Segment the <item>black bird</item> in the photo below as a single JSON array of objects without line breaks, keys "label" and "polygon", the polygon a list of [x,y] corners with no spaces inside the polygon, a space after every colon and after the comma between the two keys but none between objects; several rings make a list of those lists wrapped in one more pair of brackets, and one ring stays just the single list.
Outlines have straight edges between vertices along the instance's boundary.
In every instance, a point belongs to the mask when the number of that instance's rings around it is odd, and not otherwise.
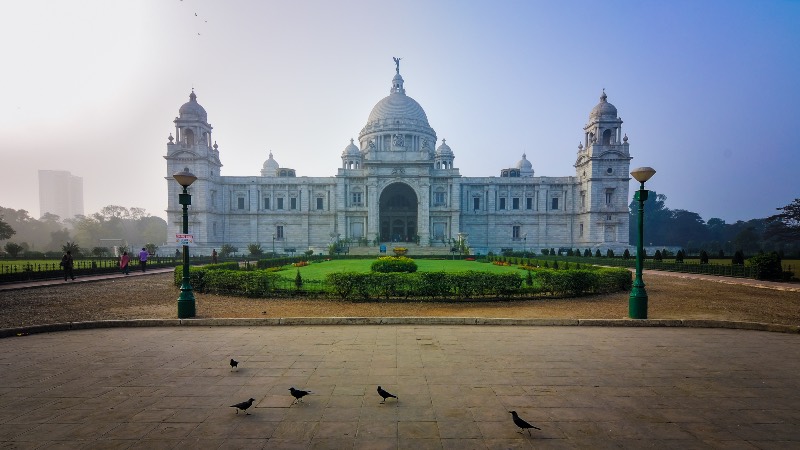
[{"label": "black bird", "polygon": [[289,390],[291,394],[295,399],[293,403],[291,404],[299,403],[297,402],[302,402],[302,397],[303,397],[313,392],[295,389],[294,387],[290,387]]},{"label": "black bird", "polygon": [[532,425],[519,417],[516,411],[509,411],[512,415],[513,420],[514,424],[520,428],[519,432],[523,432],[522,430],[528,429],[528,434],[530,435],[529,428],[540,430],[542,429]]},{"label": "black bird", "polygon": [[238,361],[231,359],[230,362],[231,369],[232,371],[235,367],[238,371]]},{"label": "black bird", "polygon": [[386,399],[391,398],[399,399],[398,398],[398,397],[386,391],[380,386],[378,386],[377,389],[378,394],[384,399],[379,403],[385,403]]},{"label": "black bird", "polygon": [[251,398],[247,401],[243,402],[232,405],[230,407],[236,408],[236,412],[238,415],[238,411],[241,410],[245,412],[245,414],[249,415],[250,414],[246,412],[247,409],[251,407],[255,399]]}]

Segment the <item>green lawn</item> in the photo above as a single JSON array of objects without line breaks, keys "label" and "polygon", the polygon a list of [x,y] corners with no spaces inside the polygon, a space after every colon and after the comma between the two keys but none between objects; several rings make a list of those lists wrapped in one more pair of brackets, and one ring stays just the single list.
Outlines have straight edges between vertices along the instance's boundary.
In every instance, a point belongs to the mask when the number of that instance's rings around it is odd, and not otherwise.
[{"label": "green lawn", "polygon": [[[304,280],[324,280],[327,274],[338,272],[369,272],[374,259],[349,259],[345,260],[334,260],[321,262],[298,268],[291,265],[284,266],[284,271],[279,273],[285,277],[293,279],[299,269],[301,275]],[[444,260],[437,260],[417,259],[416,263],[420,272],[435,272],[439,271],[450,272],[459,272],[472,270],[499,273],[516,272],[525,275],[517,266],[500,266],[489,263],[482,263],[474,261]]]}]

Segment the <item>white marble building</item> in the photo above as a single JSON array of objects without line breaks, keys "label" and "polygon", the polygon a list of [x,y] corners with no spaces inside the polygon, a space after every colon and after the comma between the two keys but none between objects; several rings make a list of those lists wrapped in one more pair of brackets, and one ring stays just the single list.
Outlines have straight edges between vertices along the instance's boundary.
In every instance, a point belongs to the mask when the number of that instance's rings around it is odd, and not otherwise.
[{"label": "white marble building", "polygon": [[436,148],[437,136],[421,106],[405,92],[398,62],[389,95],[377,101],[355,143],[352,139],[341,154],[342,164],[334,177],[298,177],[295,170],[279,166],[271,152],[260,171],[255,168],[252,175],[222,176],[220,154],[205,112],[193,91],[175,119],[175,138],[170,134],[167,146],[168,223],[170,242],[182,225],[178,195],[180,187],[170,176],[186,168],[199,178],[191,187],[190,230],[195,240],[195,253],[207,254],[227,243],[246,253],[248,244],[261,244],[263,250],[281,253],[288,250],[326,252],[330,243],[338,239],[367,242],[417,242],[420,247],[440,246],[447,253],[449,239],[465,236],[474,254],[505,249],[536,251],[545,248],[613,249],[617,253],[628,247],[628,190],[630,153],[627,135],[622,135],[622,121],[603,91],[600,101],[591,111],[577,152],[574,176],[534,176],[533,166],[525,154],[515,166],[501,171],[500,176],[462,177],[454,163],[455,153],[443,140]]}]

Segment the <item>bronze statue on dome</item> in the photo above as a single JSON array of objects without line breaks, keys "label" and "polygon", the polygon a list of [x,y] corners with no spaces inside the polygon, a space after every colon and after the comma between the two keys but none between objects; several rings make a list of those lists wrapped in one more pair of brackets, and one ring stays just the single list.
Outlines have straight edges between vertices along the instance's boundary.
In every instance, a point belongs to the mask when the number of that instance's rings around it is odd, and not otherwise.
[{"label": "bronze statue on dome", "polygon": [[399,68],[400,60],[403,58],[397,57],[393,57],[393,59],[396,65],[396,73],[400,74],[399,73]]}]

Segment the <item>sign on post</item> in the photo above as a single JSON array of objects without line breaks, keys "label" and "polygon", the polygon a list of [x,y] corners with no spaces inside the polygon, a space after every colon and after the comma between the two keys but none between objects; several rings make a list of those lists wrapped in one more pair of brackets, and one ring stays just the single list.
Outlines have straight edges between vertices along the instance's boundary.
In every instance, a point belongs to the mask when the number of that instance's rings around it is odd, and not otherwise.
[{"label": "sign on post", "polygon": [[191,234],[176,234],[176,236],[175,243],[182,246],[184,245],[188,246],[192,246],[193,244],[193,235]]}]

